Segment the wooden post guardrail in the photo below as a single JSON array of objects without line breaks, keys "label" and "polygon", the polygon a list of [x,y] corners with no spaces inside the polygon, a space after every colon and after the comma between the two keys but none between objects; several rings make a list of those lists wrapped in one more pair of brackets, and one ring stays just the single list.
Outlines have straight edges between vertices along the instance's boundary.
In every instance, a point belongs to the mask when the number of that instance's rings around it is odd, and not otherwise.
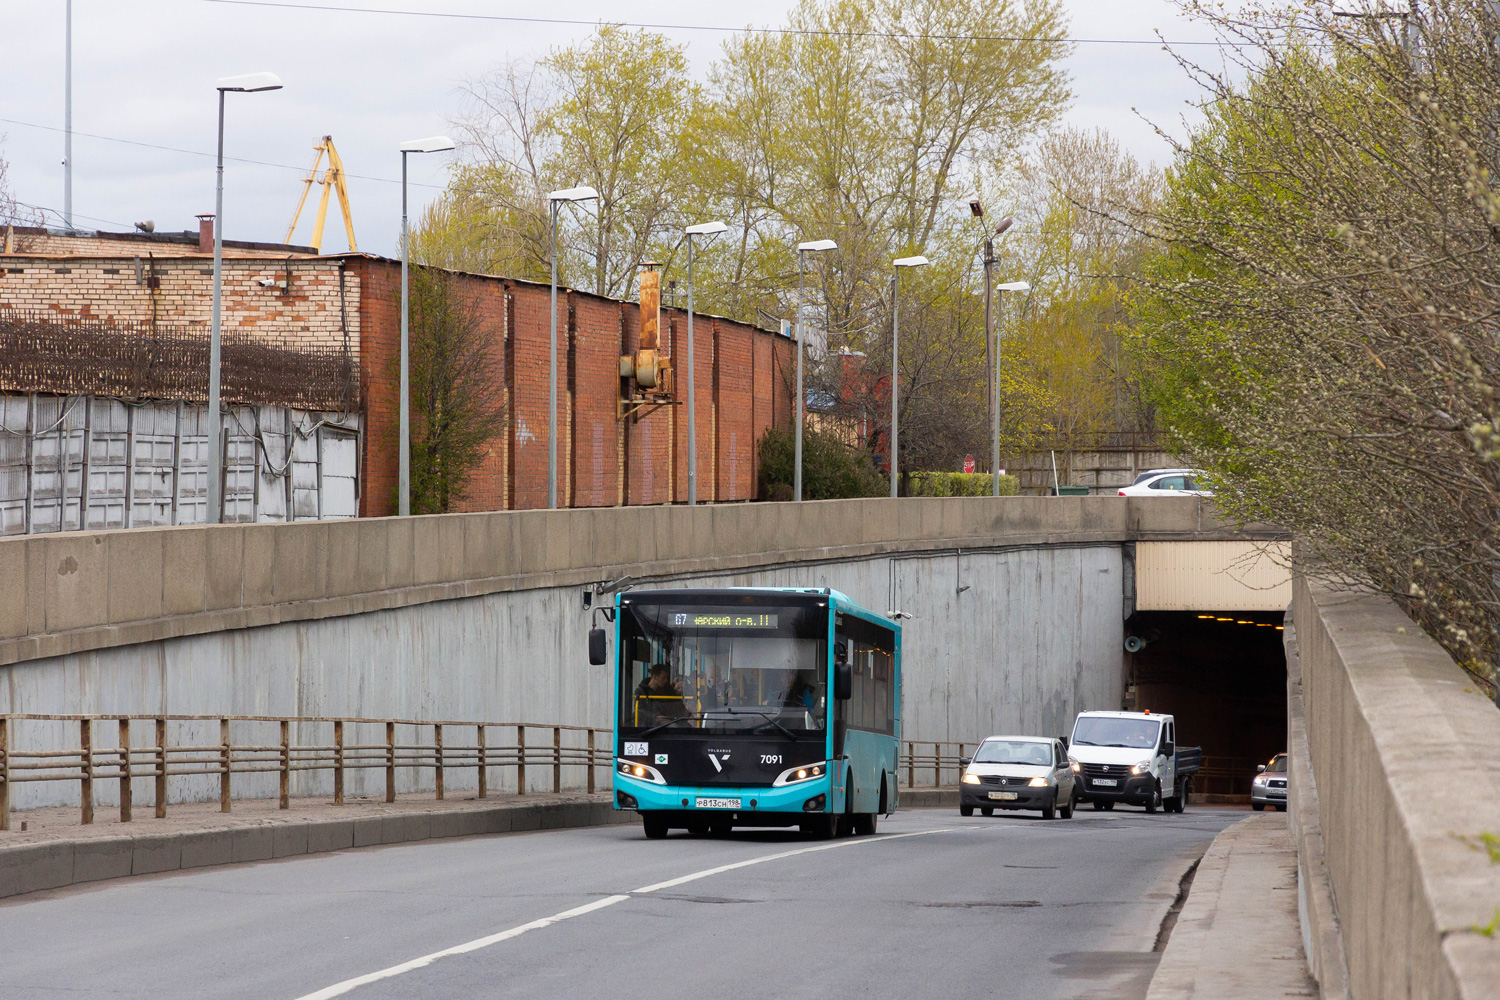
[{"label": "wooden post guardrail", "polygon": [[[274,773],[278,809],[289,809],[293,771],[330,771],[334,805],[345,805],[350,770],[374,768],[385,771],[385,801],[394,803],[398,768],[433,769],[435,799],[447,797],[447,766],[476,768],[477,797],[488,797],[492,768],[514,767],[518,794],[528,793],[527,764],[550,764],[553,792],[562,792],[564,767],[580,765],[584,768],[583,784],[591,793],[598,788],[596,768],[614,766],[609,730],[583,726],[314,717],[216,716],[49,715],[0,714],[0,831],[8,830],[17,787],[28,782],[70,782],[78,786],[81,823],[93,823],[99,780],[118,788],[121,823],[133,821],[134,780],[153,778],[155,817],[165,819],[171,791],[183,801],[202,800],[204,779],[216,782],[220,811],[230,812],[236,791],[242,796],[267,795],[236,784],[234,774]],[[17,726],[17,721],[76,725],[76,749],[19,749]],[[293,743],[292,724],[333,725],[332,743]],[[138,749],[132,746],[132,723],[137,720],[154,723],[154,742]],[[385,743],[362,744],[350,725],[384,725]],[[96,746],[95,722],[111,722],[118,735],[117,746]],[[452,745],[449,736],[453,726],[473,726],[477,737],[473,746]],[[514,726],[515,746],[491,745],[488,728]],[[528,728],[552,729],[551,744],[527,745]],[[397,726],[415,727],[417,743],[397,743]],[[204,724],[218,722],[218,740],[205,743],[202,738]],[[275,725],[264,737],[256,737],[255,724]],[[431,743],[420,742],[424,728],[431,727]],[[567,731],[582,731],[584,738],[575,743]],[[58,745],[54,729],[49,745]]]},{"label": "wooden post guardrail", "polygon": [[[118,783],[121,822],[132,822],[134,780],[154,778],[156,817],[165,818],[171,792],[182,801],[202,801],[205,781],[217,781],[220,810],[229,813],[237,786],[233,774],[276,773],[275,786],[244,785],[241,796],[277,794],[278,808],[289,808],[293,771],[330,771],[334,805],[345,805],[350,770],[384,770],[385,802],[395,802],[399,767],[409,768],[419,781],[428,767],[434,775],[434,798],[444,799],[448,793],[447,766],[476,768],[477,797],[488,797],[492,768],[514,768],[517,794],[528,794],[527,764],[550,765],[552,791],[562,791],[564,767],[584,766],[583,785],[592,793],[598,786],[596,768],[613,768],[613,745],[609,728],[510,722],[463,722],[327,717],[66,715],[0,714],[0,831],[8,830],[18,787],[29,782],[77,783],[81,822],[93,823],[97,781]],[[920,774],[931,773],[934,784],[942,787],[946,775],[956,775],[969,744],[904,740],[895,764],[910,789]],[[21,749],[17,721],[62,724],[63,730],[52,729],[50,746],[57,746],[57,734],[76,724],[78,746],[73,749]],[[155,723],[155,745],[133,749],[131,727],[135,719]],[[117,747],[95,746],[94,722],[112,722],[119,735]],[[357,735],[361,725],[384,726],[384,743],[362,744]],[[514,746],[491,744],[488,729],[515,727]],[[451,744],[453,726],[473,727],[476,737],[473,746]],[[527,729],[551,729],[552,741],[528,744]],[[203,726],[218,721],[218,741],[202,746]],[[334,728],[331,745],[313,735],[327,722]],[[407,726],[415,733],[406,744],[397,741],[397,726]],[[296,723],[308,742],[293,744],[292,723]],[[276,726],[257,737],[258,725]],[[421,742],[429,726],[431,742]],[[232,728],[241,732],[236,746]]]}]

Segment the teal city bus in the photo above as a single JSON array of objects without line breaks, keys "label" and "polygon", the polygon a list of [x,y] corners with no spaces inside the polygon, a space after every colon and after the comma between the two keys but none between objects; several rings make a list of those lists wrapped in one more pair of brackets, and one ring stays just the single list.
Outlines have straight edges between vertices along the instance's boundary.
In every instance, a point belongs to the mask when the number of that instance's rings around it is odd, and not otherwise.
[{"label": "teal city bus", "polygon": [[[615,647],[615,808],[640,812],[647,838],[662,838],[674,827],[700,834],[726,832],[735,827],[795,826],[814,838],[874,832],[879,817],[896,809],[901,693],[901,631],[899,625],[863,608],[843,594],[831,590],[734,588],[637,591],[617,595],[613,610]],[[604,630],[595,628],[590,637],[590,660],[600,665],[607,661]]]}]

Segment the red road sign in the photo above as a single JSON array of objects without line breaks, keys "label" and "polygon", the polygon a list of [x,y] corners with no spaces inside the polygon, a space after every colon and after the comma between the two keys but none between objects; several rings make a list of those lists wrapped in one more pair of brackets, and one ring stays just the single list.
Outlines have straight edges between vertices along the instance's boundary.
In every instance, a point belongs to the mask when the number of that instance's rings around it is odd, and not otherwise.
[{"label": "red road sign", "polygon": [[963,471],[966,473],[973,473],[975,470],[975,461],[973,455],[965,455]]}]

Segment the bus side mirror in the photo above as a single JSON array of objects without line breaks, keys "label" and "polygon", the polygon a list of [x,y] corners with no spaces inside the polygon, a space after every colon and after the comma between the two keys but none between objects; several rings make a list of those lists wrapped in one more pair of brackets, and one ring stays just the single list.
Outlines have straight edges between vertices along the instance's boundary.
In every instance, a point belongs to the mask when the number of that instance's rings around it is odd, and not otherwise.
[{"label": "bus side mirror", "polygon": [[839,700],[849,700],[852,696],[852,665],[846,662],[839,662],[835,664],[834,677],[834,699]]},{"label": "bus side mirror", "polygon": [[605,629],[597,627],[590,629],[588,642],[589,650],[589,661],[591,665],[598,666],[606,664],[607,660],[607,649]]}]

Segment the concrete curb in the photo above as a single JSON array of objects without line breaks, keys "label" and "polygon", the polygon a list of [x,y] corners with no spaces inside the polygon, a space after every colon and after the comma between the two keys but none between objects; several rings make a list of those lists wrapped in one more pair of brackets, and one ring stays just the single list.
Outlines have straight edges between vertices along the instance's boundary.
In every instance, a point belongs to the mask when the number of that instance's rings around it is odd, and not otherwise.
[{"label": "concrete curb", "polygon": [[902,789],[898,792],[897,808],[957,808],[959,804],[958,789],[935,788]]},{"label": "concrete curb", "polygon": [[635,823],[636,814],[614,810],[608,796],[591,800],[545,803],[518,803],[466,809],[422,809],[339,820],[310,819],[196,830],[22,844],[0,848],[0,898],[103,880],[221,865],[301,856],[371,846],[406,843],[435,839],[538,830]]}]

